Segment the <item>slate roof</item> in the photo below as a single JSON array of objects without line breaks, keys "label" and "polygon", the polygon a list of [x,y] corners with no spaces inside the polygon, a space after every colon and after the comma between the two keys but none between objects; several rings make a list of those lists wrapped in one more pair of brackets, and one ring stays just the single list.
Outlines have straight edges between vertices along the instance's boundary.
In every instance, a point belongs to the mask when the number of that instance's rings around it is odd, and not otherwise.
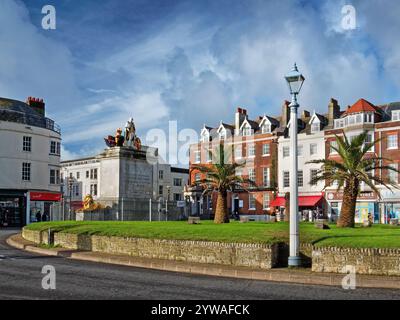
[{"label": "slate roof", "polygon": [[0,111],[13,111],[30,115],[38,117],[44,117],[41,115],[24,102],[16,100],[11,99],[3,98],[0,97]]}]

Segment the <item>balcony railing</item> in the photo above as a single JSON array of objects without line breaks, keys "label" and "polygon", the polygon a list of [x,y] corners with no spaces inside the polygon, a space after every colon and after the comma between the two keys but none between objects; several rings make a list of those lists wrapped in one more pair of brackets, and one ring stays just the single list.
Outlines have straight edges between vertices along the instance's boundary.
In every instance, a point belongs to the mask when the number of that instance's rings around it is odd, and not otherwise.
[{"label": "balcony railing", "polygon": [[47,129],[55,132],[61,135],[61,130],[60,126],[50,119],[45,117],[38,116],[32,115],[17,111],[11,110],[0,110],[0,121],[4,121],[18,123]]}]

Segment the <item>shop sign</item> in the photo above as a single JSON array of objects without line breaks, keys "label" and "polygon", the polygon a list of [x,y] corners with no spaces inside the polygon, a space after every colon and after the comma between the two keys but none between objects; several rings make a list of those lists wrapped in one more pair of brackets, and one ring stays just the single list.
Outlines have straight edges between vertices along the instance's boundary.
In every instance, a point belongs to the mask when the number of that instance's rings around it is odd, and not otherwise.
[{"label": "shop sign", "polygon": [[61,201],[61,193],[40,192],[30,192],[30,200],[33,201],[50,201],[57,202]]},{"label": "shop sign", "polygon": [[[341,192],[327,192],[326,196],[329,201],[342,201],[343,199],[343,191],[339,191]],[[361,193],[357,199],[360,200],[376,200],[377,198],[377,197],[374,192],[363,192],[365,193]]]}]

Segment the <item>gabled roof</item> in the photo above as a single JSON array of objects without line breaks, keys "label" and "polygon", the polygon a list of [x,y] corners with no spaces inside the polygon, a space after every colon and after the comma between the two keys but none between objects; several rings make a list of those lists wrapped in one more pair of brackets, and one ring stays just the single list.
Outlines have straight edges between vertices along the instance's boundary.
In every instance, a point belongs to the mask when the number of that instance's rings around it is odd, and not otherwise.
[{"label": "gabled roof", "polygon": [[251,129],[255,130],[258,129],[259,126],[257,122],[252,120],[246,119],[245,119],[241,125],[239,129],[239,130],[243,130],[242,129],[246,124],[250,125]]},{"label": "gabled roof", "polygon": [[268,123],[276,127],[280,126],[279,125],[279,121],[274,118],[270,117],[265,115],[265,116],[258,118],[260,119],[256,122],[258,122],[260,127],[264,124],[265,120],[266,121],[270,122]]},{"label": "gabled roof", "polygon": [[343,114],[343,116],[346,115],[353,113],[366,112],[376,112],[379,110],[375,106],[366,100],[364,99],[359,99],[355,104],[346,110]]},{"label": "gabled roof", "polygon": [[225,129],[230,130],[232,133],[234,129],[234,126],[224,123],[223,124],[222,120],[217,130],[218,133],[222,127]]}]

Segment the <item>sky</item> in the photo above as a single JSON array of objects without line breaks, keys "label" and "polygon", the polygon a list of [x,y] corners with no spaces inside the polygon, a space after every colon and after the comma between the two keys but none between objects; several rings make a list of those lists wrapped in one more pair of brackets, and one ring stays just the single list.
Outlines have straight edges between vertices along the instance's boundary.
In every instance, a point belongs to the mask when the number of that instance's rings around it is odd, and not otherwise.
[{"label": "sky", "polygon": [[[0,96],[24,101],[29,95],[45,99],[47,115],[61,125],[63,143],[62,160],[94,155],[105,147],[103,137],[114,133],[116,128],[124,126],[129,117],[133,117],[139,134],[144,142],[150,130],[161,129],[168,133],[169,121],[177,121],[178,130],[189,128],[199,132],[204,124],[217,127],[221,119],[228,124],[234,122],[234,112],[238,106],[246,108],[251,119],[261,115],[279,115],[282,103],[290,97],[284,77],[295,61],[306,79],[299,100],[302,109],[325,113],[331,96],[344,108],[363,97],[376,105],[400,100],[400,42],[398,38],[400,27],[400,2],[393,0],[323,0],[319,1],[291,0],[198,0],[188,1],[153,0],[0,0]],[[42,29],[42,7],[50,4],[56,8],[56,30]],[[348,14],[342,12],[343,5],[351,5],[355,8],[356,29],[343,28],[343,20]]]}]

